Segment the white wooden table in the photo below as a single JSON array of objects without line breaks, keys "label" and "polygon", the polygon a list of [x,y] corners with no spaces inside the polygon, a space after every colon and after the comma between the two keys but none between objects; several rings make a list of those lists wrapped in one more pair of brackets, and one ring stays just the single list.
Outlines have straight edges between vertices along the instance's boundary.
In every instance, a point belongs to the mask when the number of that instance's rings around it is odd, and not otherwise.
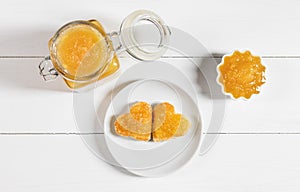
[{"label": "white wooden table", "polygon": [[[300,187],[300,99],[300,63],[300,1],[293,0],[287,1],[258,0],[246,1],[230,0],[225,2],[220,0],[206,1],[187,0],[183,1],[155,1],[120,0],[102,1],[91,0],[81,1],[33,1],[10,0],[1,2],[0,11],[1,26],[0,31],[0,141],[0,191],[10,192],[21,191],[70,191],[74,192],[85,191],[136,191],[140,188],[144,191],[162,190],[175,191],[299,191]],[[222,129],[216,142],[209,152],[202,156],[197,156],[188,165],[171,175],[161,178],[141,178],[124,174],[95,157],[82,142],[73,117],[73,98],[71,92],[67,92],[61,79],[47,84],[38,75],[37,66],[42,57],[48,54],[47,41],[61,25],[71,20],[96,18],[101,21],[108,31],[117,29],[125,16],[137,9],[150,9],[157,13],[170,25],[189,33],[202,42],[211,53],[220,54],[228,53],[236,49],[249,49],[262,56],[267,69],[267,82],[261,94],[247,102],[228,100]],[[170,62],[180,62],[186,58],[166,56],[164,60]],[[128,56],[121,58],[121,63],[130,63]]]}]

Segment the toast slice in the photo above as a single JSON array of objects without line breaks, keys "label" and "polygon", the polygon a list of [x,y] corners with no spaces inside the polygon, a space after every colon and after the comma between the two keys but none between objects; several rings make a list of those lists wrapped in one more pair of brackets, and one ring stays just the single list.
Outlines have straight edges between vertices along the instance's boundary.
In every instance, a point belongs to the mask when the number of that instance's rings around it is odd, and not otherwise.
[{"label": "toast slice", "polygon": [[148,141],[151,139],[152,125],[152,106],[145,102],[136,102],[130,109],[130,113],[121,115],[118,117],[114,124],[115,126],[115,133],[121,136],[131,137],[137,140]]},{"label": "toast slice", "polygon": [[188,119],[181,114],[176,114],[175,109],[173,105],[167,102],[161,103],[155,106],[153,110],[153,123],[152,120],[152,106],[145,102],[136,102],[130,109],[130,113],[120,115],[114,123],[115,129],[116,134],[121,136],[130,137],[134,139],[144,141],[148,141],[152,138],[154,142],[158,142],[167,140],[174,137],[179,137],[185,135],[190,127],[190,123]]},{"label": "toast slice", "polygon": [[153,141],[158,142],[162,141],[167,140],[173,137],[177,137],[185,135],[188,130],[190,126],[190,122],[182,115],[180,114],[176,114],[175,111],[174,106],[169,103],[165,102],[155,106],[153,110],[153,134],[152,132]]},{"label": "toast slice", "polygon": [[188,129],[189,129],[191,125],[189,121],[185,116],[181,115],[181,118],[179,126],[175,134],[173,135],[176,137],[184,136],[188,131]]}]

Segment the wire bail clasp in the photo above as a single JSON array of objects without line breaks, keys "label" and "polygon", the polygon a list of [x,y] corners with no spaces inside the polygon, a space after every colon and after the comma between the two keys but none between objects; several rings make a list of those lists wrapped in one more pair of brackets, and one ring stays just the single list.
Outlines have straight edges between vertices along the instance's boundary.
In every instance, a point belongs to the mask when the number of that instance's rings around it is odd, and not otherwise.
[{"label": "wire bail clasp", "polygon": [[43,77],[44,81],[50,81],[56,79],[59,74],[58,73],[55,69],[51,61],[51,60],[50,56],[45,57],[40,63],[39,66],[39,71],[41,76]]}]

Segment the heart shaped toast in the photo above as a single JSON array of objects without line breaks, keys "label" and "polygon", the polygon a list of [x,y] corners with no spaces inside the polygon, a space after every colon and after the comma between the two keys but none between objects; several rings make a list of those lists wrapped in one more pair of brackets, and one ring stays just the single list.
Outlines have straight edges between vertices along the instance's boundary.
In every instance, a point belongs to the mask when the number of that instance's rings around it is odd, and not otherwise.
[{"label": "heart shaped toast", "polygon": [[137,140],[148,141],[152,138],[153,142],[158,142],[167,140],[171,138],[185,135],[190,127],[190,123],[187,118],[180,114],[175,113],[175,109],[173,105],[167,102],[157,104],[154,108],[152,114],[152,109],[151,105],[145,102],[136,102],[130,109],[130,113],[120,115],[114,123],[116,135],[117,134],[121,136],[131,137]]},{"label": "heart shaped toast", "polygon": [[133,138],[137,140],[148,141],[151,139],[152,125],[152,106],[145,102],[136,102],[130,109],[130,113],[120,115],[117,119],[114,124],[116,133],[119,135],[124,136],[128,136]]},{"label": "heart shaped toast", "polygon": [[190,124],[188,120],[181,114],[179,114],[175,113],[175,109],[174,106],[169,103],[165,102],[155,106],[153,112],[153,116],[154,116],[152,132],[153,140],[155,142],[167,140],[173,137],[177,137],[185,135],[188,130],[190,126]]}]

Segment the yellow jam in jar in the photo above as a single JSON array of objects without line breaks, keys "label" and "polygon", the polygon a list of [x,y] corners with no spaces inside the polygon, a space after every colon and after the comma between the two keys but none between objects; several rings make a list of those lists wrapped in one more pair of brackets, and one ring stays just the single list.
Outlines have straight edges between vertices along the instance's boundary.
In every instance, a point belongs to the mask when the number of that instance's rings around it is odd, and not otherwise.
[{"label": "yellow jam in jar", "polygon": [[260,86],[265,83],[265,75],[264,77],[265,70],[265,66],[262,65],[260,57],[252,55],[250,51],[241,52],[235,51],[232,55],[223,57],[223,63],[218,66],[218,69],[220,73],[220,76],[218,80],[223,86],[226,93],[230,93],[235,99],[242,97],[248,99],[254,94],[258,94]]},{"label": "yellow jam in jar", "polygon": [[71,75],[75,76],[80,77],[91,75],[97,72],[105,64],[107,56],[107,46],[105,42],[103,35],[91,27],[87,25],[77,25],[65,30],[57,41],[56,50],[57,57],[60,62],[60,64],[65,71]]},{"label": "yellow jam in jar", "polygon": [[62,73],[65,78],[63,79],[69,87],[73,89],[80,88],[115,73],[120,67],[119,61],[112,47],[112,42],[108,40],[107,35],[99,21],[93,20],[86,21],[69,23],[63,30],[58,32],[59,34],[57,38],[53,38],[49,41],[49,45],[51,58],[56,69]]}]

